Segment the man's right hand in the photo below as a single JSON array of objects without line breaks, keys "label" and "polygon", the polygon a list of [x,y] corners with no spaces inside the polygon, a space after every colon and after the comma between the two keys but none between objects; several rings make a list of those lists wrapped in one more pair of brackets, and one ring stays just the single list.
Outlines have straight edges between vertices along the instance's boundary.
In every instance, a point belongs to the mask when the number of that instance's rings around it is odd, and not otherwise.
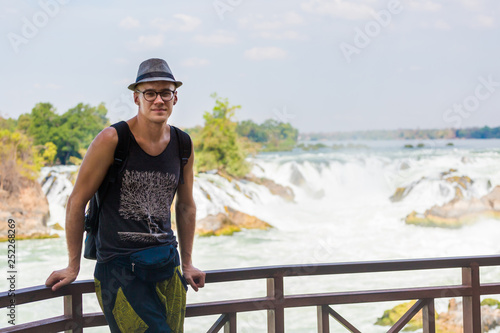
[{"label": "man's right hand", "polygon": [[80,269],[74,269],[70,267],[52,272],[44,284],[48,287],[52,287],[52,291],[55,291],[62,287],[71,283],[76,280]]}]

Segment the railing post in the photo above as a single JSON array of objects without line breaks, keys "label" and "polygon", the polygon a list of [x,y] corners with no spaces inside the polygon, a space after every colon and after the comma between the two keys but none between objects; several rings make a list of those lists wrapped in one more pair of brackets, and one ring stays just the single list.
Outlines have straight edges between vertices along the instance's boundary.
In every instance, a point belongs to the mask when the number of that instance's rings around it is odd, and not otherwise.
[{"label": "railing post", "polygon": [[468,286],[472,288],[472,296],[463,297],[463,321],[464,333],[470,333],[481,332],[481,320],[480,297],[480,289],[479,266],[477,263],[473,262],[469,267],[462,267],[462,283],[464,286]]},{"label": "railing post", "polygon": [[82,294],[78,292],[75,292],[70,295],[64,296],[64,315],[71,317],[71,323],[66,326],[65,333],[79,333],[83,332],[83,313],[82,298]]},{"label": "railing post", "polygon": [[274,305],[274,309],[268,310],[268,333],[280,333],[284,332],[284,308],[283,304],[284,286],[284,281],[283,276],[275,276],[275,277],[267,279],[267,297],[272,298],[272,304]]},{"label": "railing post", "polygon": [[317,315],[318,329],[318,333],[329,333],[329,317],[330,315],[328,309],[329,305],[321,305],[317,306]]},{"label": "railing post", "polygon": [[224,326],[224,333],[235,333],[237,332],[237,328],[236,313],[229,313],[229,320]]},{"label": "railing post", "polygon": [[428,299],[425,306],[424,306],[422,310],[423,318],[423,333],[434,333],[436,332],[435,323],[435,312],[434,299]]}]

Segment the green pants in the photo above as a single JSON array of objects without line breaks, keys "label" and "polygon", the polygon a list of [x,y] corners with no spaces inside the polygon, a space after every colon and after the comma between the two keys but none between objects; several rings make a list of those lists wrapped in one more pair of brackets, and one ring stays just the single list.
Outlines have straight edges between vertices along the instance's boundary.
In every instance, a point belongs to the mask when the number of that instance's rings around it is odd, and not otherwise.
[{"label": "green pants", "polygon": [[145,282],[135,276],[131,270],[116,264],[115,259],[108,263],[97,263],[94,274],[96,294],[100,305],[112,333],[149,332],[167,332],[182,333],[185,314],[187,284],[181,273],[178,265],[175,269],[174,275],[166,280],[158,282]]}]

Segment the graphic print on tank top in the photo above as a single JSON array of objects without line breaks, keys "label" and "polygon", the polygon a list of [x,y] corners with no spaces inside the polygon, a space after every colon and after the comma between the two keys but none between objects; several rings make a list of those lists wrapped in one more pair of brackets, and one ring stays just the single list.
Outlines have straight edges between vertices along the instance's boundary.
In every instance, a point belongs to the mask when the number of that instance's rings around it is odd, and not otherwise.
[{"label": "graphic print on tank top", "polygon": [[120,242],[126,242],[129,246],[132,244],[157,244],[167,242],[169,235],[166,230],[161,230],[162,221],[170,220],[170,213],[171,199],[176,189],[177,183],[175,175],[168,173],[163,173],[156,171],[142,171],[126,170],[123,176],[120,198],[120,202],[119,215],[125,219],[133,220],[140,224],[146,224],[150,233],[140,232],[118,232]]}]

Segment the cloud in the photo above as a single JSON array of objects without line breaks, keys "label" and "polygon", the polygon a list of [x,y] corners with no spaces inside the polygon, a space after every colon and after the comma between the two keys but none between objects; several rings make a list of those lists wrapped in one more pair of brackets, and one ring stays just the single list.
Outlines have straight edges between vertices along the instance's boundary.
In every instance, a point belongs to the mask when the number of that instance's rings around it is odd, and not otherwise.
[{"label": "cloud", "polygon": [[139,36],[137,40],[134,42],[129,43],[129,47],[134,51],[149,50],[155,49],[161,47],[163,44],[163,36],[162,34],[159,34],[155,35],[143,35]]},{"label": "cloud", "polygon": [[419,23],[419,26],[424,29],[432,29],[444,31],[448,31],[452,29],[451,28],[450,24],[446,21],[442,19],[438,19],[434,21],[423,21]]},{"label": "cloud", "polygon": [[271,17],[265,17],[262,15],[251,15],[241,19],[238,22],[240,28],[256,32],[251,35],[258,38],[276,40],[302,40],[307,39],[306,35],[289,29],[303,24],[304,20],[302,16],[294,12],[288,12],[283,14],[275,15]]},{"label": "cloud", "polygon": [[220,30],[210,35],[198,35],[194,37],[194,40],[198,43],[206,45],[214,46],[223,45],[233,44],[236,42],[236,38],[234,34],[230,32]]},{"label": "cloud", "polygon": [[187,67],[200,67],[207,66],[209,63],[210,62],[206,59],[199,58],[193,57],[194,58],[189,58],[182,61],[181,64],[182,66]]},{"label": "cloud", "polygon": [[115,64],[120,65],[127,65],[131,62],[127,59],[125,58],[114,58],[113,61]]},{"label": "cloud", "polygon": [[261,60],[271,60],[282,59],[287,56],[287,52],[281,48],[275,47],[255,47],[245,51],[243,56],[247,59],[260,61]]},{"label": "cloud", "polygon": [[151,22],[151,26],[163,32],[172,31],[178,31],[187,32],[195,30],[201,23],[202,21],[196,17],[183,14],[175,14],[172,19],[167,20],[163,18],[156,18]]},{"label": "cloud", "polygon": [[408,4],[411,9],[418,11],[435,12],[439,11],[442,7],[443,6],[439,3],[429,0],[410,0]]},{"label": "cloud", "polygon": [[302,16],[294,12],[290,12],[283,14],[279,15],[275,15],[271,18],[267,19],[260,15],[249,16],[245,18],[240,19],[238,23],[241,28],[252,30],[273,30],[287,28],[291,26],[295,26],[303,24],[304,20]]},{"label": "cloud", "polygon": [[52,83],[46,83],[42,84],[38,83],[35,83],[34,86],[34,88],[39,89],[56,90],[60,90],[62,87],[63,86]]},{"label": "cloud", "polygon": [[479,10],[483,8],[483,2],[479,0],[461,0],[461,2],[466,9],[471,10]]},{"label": "cloud", "polygon": [[307,36],[301,33],[299,33],[295,31],[292,31],[288,30],[290,31],[276,32],[266,31],[262,31],[256,34],[256,36],[264,39],[279,40],[306,40]]},{"label": "cloud", "polygon": [[438,29],[439,30],[451,30],[451,28],[449,24],[445,21],[442,19],[438,19],[434,24],[434,28]]},{"label": "cloud", "polygon": [[352,20],[358,20],[372,18],[375,13],[374,9],[367,5],[350,1],[340,0],[309,0],[301,4],[301,7],[304,11],[322,15],[329,15],[334,17]]},{"label": "cloud", "polygon": [[482,15],[478,15],[474,17],[473,22],[472,22],[474,27],[481,28],[491,28],[495,26],[495,20],[492,16]]},{"label": "cloud", "polygon": [[131,83],[132,83],[130,79],[123,78],[121,79],[116,80],[112,83],[119,86],[127,86]]},{"label": "cloud", "polygon": [[122,28],[130,30],[130,29],[134,29],[140,27],[140,23],[139,20],[135,19],[130,16],[129,16],[127,17],[126,17],[120,21],[119,26]]}]

